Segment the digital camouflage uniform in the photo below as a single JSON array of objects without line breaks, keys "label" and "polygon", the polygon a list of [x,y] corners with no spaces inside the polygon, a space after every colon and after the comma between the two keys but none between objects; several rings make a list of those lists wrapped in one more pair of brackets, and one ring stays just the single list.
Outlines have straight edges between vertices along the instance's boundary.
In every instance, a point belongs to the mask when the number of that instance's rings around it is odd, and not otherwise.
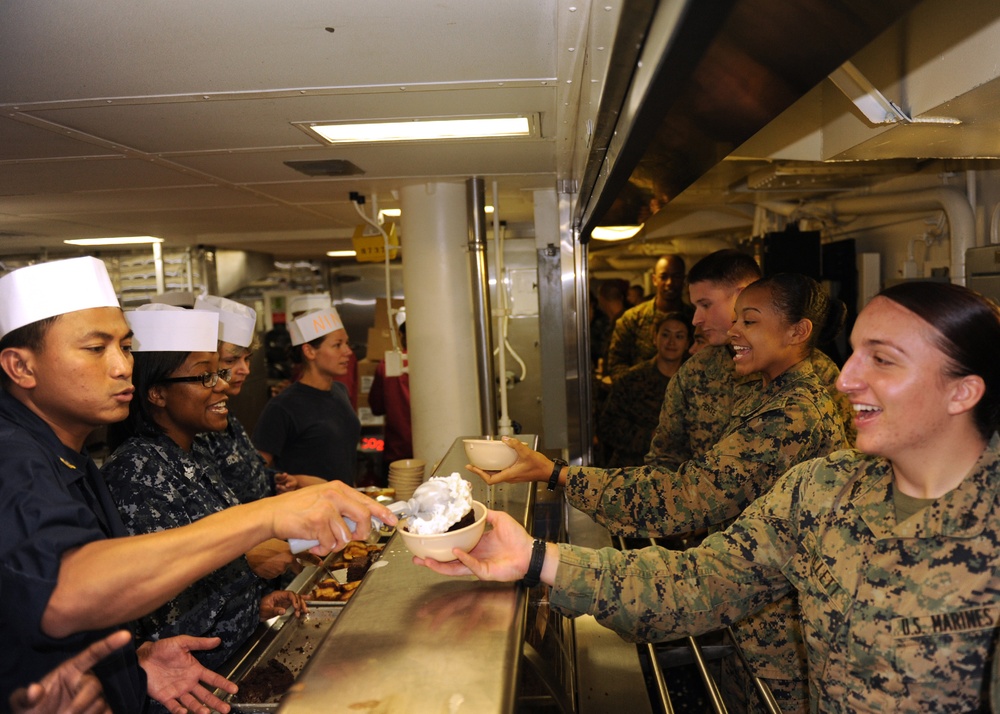
[{"label": "digital camouflage uniform", "polygon": [[267,497],[275,495],[274,469],[269,468],[253,445],[243,425],[230,413],[227,430],[219,432],[204,432],[196,436],[193,450],[206,456],[215,466],[224,483],[236,496],[241,503],[249,503]]},{"label": "digital camouflage uniform", "polygon": [[[616,534],[632,537],[665,537],[729,523],[753,501],[766,493],[780,476],[796,464],[847,446],[838,409],[806,360],[802,361],[765,386],[757,380],[735,386],[731,420],[716,443],[702,454],[683,463],[678,469],[659,469],[647,466],[605,470],[576,466],[569,470],[566,492],[570,503]],[[757,677],[765,678],[785,711],[799,711],[805,706],[805,656],[798,624],[798,608],[794,596],[778,600],[732,628]]]},{"label": "digital camouflage uniform", "polygon": [[[731,411],[735,384],[760,381],[759,373],[742,377],[736,374],[729,346],[707,346],[686,361],[668,384],[655,430],[645,460],[647,465],[663,468],[676,468],[686,460],[704,453],[716,443],[726,427]],[[821,383],[826,385],[839,409],[849,443],[854,444],[856,433],[853,423],[853,410],[848,399],[834,387],[840,371],[837,367],[821,350],[814,350],[809,360]]]},{"label": "digital camouflage uniform", "polygon": [[678,308],[667,311],[658,311],[655,306],[655,297],[626,310],[616,322],[611,337],[604,369],[604,373],[615,380],[629,368],[655,356],[657,352],[655,341],[654,327],[657,320],[671,312],[681,312],[686,315],[691,313],[690,307],[682,305]]},{"label": "digital camouflage uniform", "polygon": [[991,711],[995,714],[1000,714],[1000,641],[999,639],[997,645],[994,649],[992,671],[992,678],[990,687],[991,707]]},{"label": "digital camouflage uniform", "polygon": [[[213,465],[196,452],[187,453],[164,434],[153,438],[131,438],[118,448],[103,466],[102,471],[127,529],[133,534],[148,533],[182,526],[239,503],[235,495],[221,480]],[[181,634],[203,637],[219,636],[223,641],[217,649],[192,653],[209,669],[218,669],[253,632],[259,623],[260,600],[271,588],[251,571],[244,557],[240,557],[200,579],[171,600],[139,621],[144,635],[153,640]]]},{"label": "digital camouflage uniform", "polygon": [[638,551],[590,550],[563,544],[550,604],[566,614],[593,614],[601,623],[635,640],[657,640],[708,631],[737,620],[790,591],[798,592],[808,653],[811,708],[817,712],[979,712],[988,708],[990,667],[1000,613],[1000,440],[995,434],[979,461],[958,487],[901,523],[896,523],[891,466],[887,460],[847,449],[794,467],[725,531],[708,536],[700,546],[681,552],[652,547]]},{"label": "digital camouflage uniform", "polygon": [[612,385],[610,393],[597,419],[597,436],[607,455],[604,463],[608,466],[632,466],[641,464],[646,453],[659,415],[664,393],[671,378],[660,373],[654,357],[626,370]]}]

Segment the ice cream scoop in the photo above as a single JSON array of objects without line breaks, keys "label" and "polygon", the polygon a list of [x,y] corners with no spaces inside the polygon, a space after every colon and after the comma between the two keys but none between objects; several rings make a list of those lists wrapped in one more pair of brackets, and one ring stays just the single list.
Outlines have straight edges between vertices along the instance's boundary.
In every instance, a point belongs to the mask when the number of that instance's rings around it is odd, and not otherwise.
[{"label": "ice cream scoop", "polygon": [[[472,509],[471,485],[455,473],[447,477],[433,477],[416,488],[411,498],[407,501],[397,501],[386,507],[398,517],[408,517],[408,528],[411,532],[424,534],[441,533],[456,523]],[[288,539],[292,554],[305,551],[320,544],[318,540]],[[383,524],[379,519],[372,517],[372,532],[377,533]],[[345,517],[344,521],[353,534],[357,523]]]},{"label": "ice cream scoop", "polygon": [[[292,555],[303,552],[319,545],[319,540],[300,539],[290,538],[288,541]],[[409,513],[409,503],[406,501],[396,501],[386,507],[398,517],[401,517]],[[377,535],[384,524],[381,520],[373,516],[371,519],[371,532]],[[344,515],[343,519],[349,530],[353,534],[357,526],[356,522]]]},{"label": "ice cream scoop", "polygon": [[426,535],[445,532],[472,510],[472,493],[471,484],[456,473],[449,476],[432,478],[418,487],[409,501],[409,516],[406,526],[408,532]]}]

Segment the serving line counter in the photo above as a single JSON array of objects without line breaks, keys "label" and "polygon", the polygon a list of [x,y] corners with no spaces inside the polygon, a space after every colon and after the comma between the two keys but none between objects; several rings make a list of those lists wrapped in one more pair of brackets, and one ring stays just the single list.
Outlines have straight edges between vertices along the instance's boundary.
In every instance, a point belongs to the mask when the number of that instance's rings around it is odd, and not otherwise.
[{"label": "serving line counter", "polygon": [[[360,587],[342,611],[277,710],[285,714],[327,714],[331,712],[388,711],[474,712],[481,714],[514,712],[528,598],[523,588],[510,584],[481,583],[473,577],[448,578],[412,564],[412,556],[397,533],[387,543],[380,560],[368,571]],[[510,514],[530,529],[533,520],[534,486],[529,484],[497,485],[490,491],[480,479],[467,471],[462,438],[456,440],[431,475],[438,476],[459,472],[472,484],[474,499]],[[517,437],[535,449],[537,437],[522,434]]]}]

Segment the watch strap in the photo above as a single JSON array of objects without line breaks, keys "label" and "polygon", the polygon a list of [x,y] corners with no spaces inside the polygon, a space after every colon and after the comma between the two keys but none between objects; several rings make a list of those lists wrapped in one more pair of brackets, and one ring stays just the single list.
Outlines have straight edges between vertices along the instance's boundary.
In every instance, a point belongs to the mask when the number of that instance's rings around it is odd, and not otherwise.
[{"label": "watch strap", "polygon": [[536,538],[533,543],[528,569],[520,583],[527,588],[533,587],[539,584],[542,569],[546,553],[546,542]]},{"label": "watch strap", "polygon": [[564,460],[557,458],[554,462],[553,470],[548,480],[547,487],[548,491],[554,491],[558,485],[558,481],[561,470],[563,467],[568,466],[568,463]]}]

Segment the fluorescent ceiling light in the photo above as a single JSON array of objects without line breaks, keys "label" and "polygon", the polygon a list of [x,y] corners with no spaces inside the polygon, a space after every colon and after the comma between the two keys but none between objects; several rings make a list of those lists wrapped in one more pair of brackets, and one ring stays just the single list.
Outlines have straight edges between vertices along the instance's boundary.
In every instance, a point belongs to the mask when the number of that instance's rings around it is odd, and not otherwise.
[{"label": "fluorescent ceiling light", "polygon": [[141,244],[162,243],[163,239],[151,236],[129,236],[125,237],[113,237],[64,240],[64,243],[69,244],[83,246],[130,245],[135,244]]},{"label": "fluorescent ceiling light", "polygon": [[538,123],[528,116],[504,117],[433,119],[405,121],[388,121],[353,123],[300,122],[294,124],[317,135],[330,144],[414,141],[495,137],[530,137]]},{"label": "fluorescent ceiling light", "polygon": [[598,240],[613,241],[629,239],[636,235],[643,227],[643,224],[638,225],[610,226],[600,226],[596,227],[592,230],[591,237]]},{"label": "fluorescent ceiling light", "polygon": [[[390,209],[380,209],[379,212],[383,217],[401,217],[401,209],[397,208],[392,208]],[[489,214],[494,212],[494,208],[491,204],[484,207],[484,212]]]},{"label": "fluorescent ceiling light", "polygon": [[332,251],[327,251],[326,254],[329,257],[356,257],[356,250],[334,250]]}]

